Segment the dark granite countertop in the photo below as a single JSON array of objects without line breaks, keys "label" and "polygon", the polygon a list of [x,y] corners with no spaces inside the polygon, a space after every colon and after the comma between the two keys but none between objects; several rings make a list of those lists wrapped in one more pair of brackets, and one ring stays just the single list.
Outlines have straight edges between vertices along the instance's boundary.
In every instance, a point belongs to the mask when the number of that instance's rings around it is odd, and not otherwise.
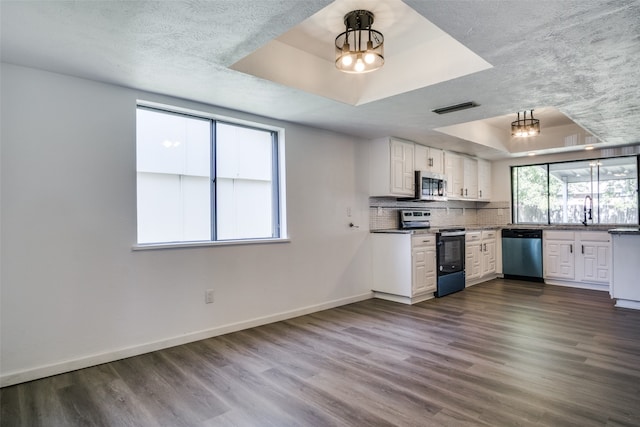
[{"label": "dark granite countertop", "polygon": [[640,234],[640,227],[632,226],[626,227],[621,225],[611,224],[601,224],[585,226],[581,224],[550,225],[530,224],[508,224],[506,225],[492,225],[450,226],[434,227],[427,229],[414,229],[416,230],[395,229],[370,230],[371,233],[419,234],[424,233],[435,233],[442,229],[463,228],[467,231],[499,230],[504,229],[536,229],[547,230],[570,231],[597,231],[608,232],[612,234]]}]

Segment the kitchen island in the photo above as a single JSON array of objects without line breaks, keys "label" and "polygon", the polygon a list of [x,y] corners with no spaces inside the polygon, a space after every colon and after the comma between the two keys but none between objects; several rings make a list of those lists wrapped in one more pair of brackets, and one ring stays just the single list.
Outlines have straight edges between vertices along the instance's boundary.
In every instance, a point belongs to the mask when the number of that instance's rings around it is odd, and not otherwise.
[{"label": "kitchen island", "polygon": [[640,228],[616,228],[608,231],[612,236],[612,244],[613,274],[611,288],[611,294],[612,298],[616,299],[616,306],[625,308],[640,309]]}]

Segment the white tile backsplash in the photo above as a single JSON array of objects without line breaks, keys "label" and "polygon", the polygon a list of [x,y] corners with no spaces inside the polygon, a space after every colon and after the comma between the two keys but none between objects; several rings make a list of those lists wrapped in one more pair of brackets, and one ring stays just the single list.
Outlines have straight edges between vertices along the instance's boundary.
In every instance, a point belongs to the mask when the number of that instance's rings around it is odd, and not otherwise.
[{"label": "white tile backsplash", "polygon": [[481,226],[501,226],[509,224],[511,216],[510,202],[483,202],[463,201],[429,202],[403,201],[390,198],[381,198],[373,197],[369,199],[370,230],[390,229],[399,228],[399,211],[405,209],[428,210],[430,214],[431,227],[438,228],[452,226],[462,226],[466,227]]}]

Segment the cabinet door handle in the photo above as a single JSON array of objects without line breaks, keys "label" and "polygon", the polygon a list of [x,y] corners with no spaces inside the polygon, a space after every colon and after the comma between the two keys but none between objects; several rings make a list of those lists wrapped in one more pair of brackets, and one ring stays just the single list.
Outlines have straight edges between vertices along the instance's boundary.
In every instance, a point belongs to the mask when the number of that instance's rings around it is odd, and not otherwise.
[{"label": "cabinet door handle", "polygon": [[468,196],[468,189],[465,189],[465,196]]},{"label": "cabinet door handle", "polygon": [[482,198],[482,190],[479,190],[479,197]]},{"label": "cabinet door handle", "polygon": [[464,189],[461,188],[461,196],[464,196]]},{"label": "cabinet door handle", "polygon": [[581,245],[581,253],[584,254],[584,245]]},{"label": "cabinet door handle", "polygon": [[486,252],[487,251],[486,247],[486,243],[482,245],[484,246],[483,252],[484,250]]},{"label": "cabinet door handle", "polygon": [[429,162],[428,163],[430,167],[433,167],[433,158],[429,158]]},{"label": "cabinet door handle", "polygon": [[570,244],[570,253],[573,253],[573,244]]}]

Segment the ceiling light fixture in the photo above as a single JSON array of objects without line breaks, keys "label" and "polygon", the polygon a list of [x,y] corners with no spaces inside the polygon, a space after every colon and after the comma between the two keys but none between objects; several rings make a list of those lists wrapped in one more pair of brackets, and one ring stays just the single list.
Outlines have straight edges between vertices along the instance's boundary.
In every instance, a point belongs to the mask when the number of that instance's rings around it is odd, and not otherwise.
[{"label": "ceiling light fixture", "polygon": [[336,57],[335,65],[338,70],[348,73],[364,73],[373,71],[381,68],[384,63],[384,38],[381,32],[371,29],[374,19],[374,14],[365,10],[355,10],[348,13],[344,16],[345,31],[336,37],[335,41]]},{"label": "ceiling light fixture", "polygon": [[535,136],[540,134],[540,120],[533,118],[533,110],[530,110],[530,116],[528,119],[526,109],[523,113],[523,119],[520,118],[520,112],[517,112],[518,116],[517,120],[511,123],[511,132],[512,136],[519,137],[524,137]]}]

